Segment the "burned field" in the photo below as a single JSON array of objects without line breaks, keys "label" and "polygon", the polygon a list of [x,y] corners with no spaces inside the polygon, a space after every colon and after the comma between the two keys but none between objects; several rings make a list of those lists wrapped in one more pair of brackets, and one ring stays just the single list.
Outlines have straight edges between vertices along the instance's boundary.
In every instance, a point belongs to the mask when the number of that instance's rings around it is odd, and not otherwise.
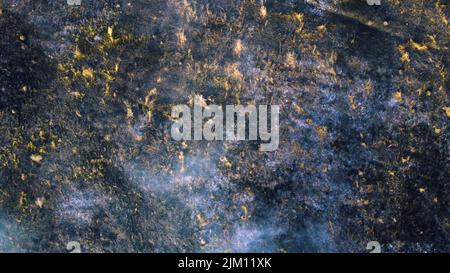
[{"label": "burned field", "polygon": [[[448,98],[449,31],[446,1],[415,1],[382,0],[382,6],[368,6],[365,1],[301,0],[231,1],[183,0],[85,1],[79,6],[70,6],[64,1],[3,0],[0,24],[0,252],[65,252],[68,241],[80,242],[82,252],[365,252],[368,241],[378,241],[385,252],[449,252],[449,132],[450,104]],[[260,152],[256,141],[227,142],[173,141],[170,135],[172,105],[189,103],[194,94],[202,94],[207,104],[265,104],[281,106],[279,149],[274,152]]]}]

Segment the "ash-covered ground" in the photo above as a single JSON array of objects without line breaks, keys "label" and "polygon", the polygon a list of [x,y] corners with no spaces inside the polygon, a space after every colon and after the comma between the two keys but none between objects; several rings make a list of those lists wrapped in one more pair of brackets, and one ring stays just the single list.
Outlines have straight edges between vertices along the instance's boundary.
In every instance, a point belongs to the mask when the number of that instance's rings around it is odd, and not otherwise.
[{"label": "ash-covered ground", "polygon": [[[65,0],[4,0],[0,21],[0,252],[66,252],[67,242],[80,242],[82,252],[365,252],[368,241],[379,241],[384,252],[450,252],[449,219],[449,121],[450,113],[448,72],[449,58],[449,8],[444,0],[419,1],[381,0],[381,6],[369,6],[364,0],[233,0],[168,0],[104,1],[82,0],[81,6],[69,6]],[[260,152],[256,141],[227,142],[173,141],[170,135],[172,105],[189,103],[194,94],[202,94],[208,104],[272,104],[281,106],[279,150],[272,152]]]}]

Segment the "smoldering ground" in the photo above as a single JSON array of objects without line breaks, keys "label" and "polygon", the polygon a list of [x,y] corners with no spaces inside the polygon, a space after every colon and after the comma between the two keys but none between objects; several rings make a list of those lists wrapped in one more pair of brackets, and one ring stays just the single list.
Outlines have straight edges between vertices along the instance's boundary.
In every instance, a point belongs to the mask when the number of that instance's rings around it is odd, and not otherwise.
[{"label": "smoldering ground", "polygon": [[[204,252],[217,251],[256,252],[364,252],[368,241],[380,241],[383,251],[448,251],[448,111],[447,76],[448,12],[443,1],[383,1],[380,7],[369,6],[362,1],[178,1],[85,1],[78,7],[68,7],[65,1],[5,1],[0,21],[1,48],[0,151],[0,241],[4,251],[65,252],[68,241],[79,241],[83,252]],[[211,104],[224,105],[253,104],[280,105],[280,146],[276,152],[260,153],[257,142],[177,142],[170,138],[170,110],[173,105],[188,103],[193,94],[200,94]]]}]

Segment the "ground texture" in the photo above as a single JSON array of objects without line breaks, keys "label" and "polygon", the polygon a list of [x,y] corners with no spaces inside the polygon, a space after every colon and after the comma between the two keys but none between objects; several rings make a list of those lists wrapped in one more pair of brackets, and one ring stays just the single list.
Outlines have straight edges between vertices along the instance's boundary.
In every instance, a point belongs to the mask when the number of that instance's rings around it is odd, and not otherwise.
[{"label": "ground texture", "polygon": [[[365,252],[368,241],[379,241],[384,252],[450,252],[449,219],[449,128],[450,108],[448,88],[449,43],[448,8],[443,0],[421,1],[382,0],[380,6],[370,6],[363,0],[247,0],[190,0],[82,1],[81,6],[69,6],[66,1],[26,0],[4,0],[0,20],[0,251],[39,252],[66,252],[67,242],[78,241],[84,252]],[[281,106],[279,150],[273,152],[259,152],[259,142],[176,142],[170,138],[170,110],[174,104],[188,104],[194,94],[202,94],[208,104],[277,104]]]}]

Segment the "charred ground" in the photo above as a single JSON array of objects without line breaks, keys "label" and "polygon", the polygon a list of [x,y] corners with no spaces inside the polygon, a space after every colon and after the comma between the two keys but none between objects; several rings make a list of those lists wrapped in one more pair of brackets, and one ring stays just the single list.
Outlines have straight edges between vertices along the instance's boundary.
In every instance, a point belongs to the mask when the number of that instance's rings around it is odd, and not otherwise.
[{"label": "charred ground", "polygon": [[[69,7],[65,1],[5,1],[0,23],[0,251],[64,252],[68,241],[79,241],[85,252],[207,252],[211,251],[266,252],[364,252],[367,242],[376,240],[389,252],[449,252],[449,180],[448,123],[450,112],[448,97],[448,8],[443,1],[383,1],[381,6],[369,6],[363,1],[188,1],[83,1],[80,7]],[[202,94],[208,104],[280,104],[280,149],[272,153],[260,153],[256,142],[177,142],[170,139],[170,110],[172,105],[189,103],[193,94]]]}]

